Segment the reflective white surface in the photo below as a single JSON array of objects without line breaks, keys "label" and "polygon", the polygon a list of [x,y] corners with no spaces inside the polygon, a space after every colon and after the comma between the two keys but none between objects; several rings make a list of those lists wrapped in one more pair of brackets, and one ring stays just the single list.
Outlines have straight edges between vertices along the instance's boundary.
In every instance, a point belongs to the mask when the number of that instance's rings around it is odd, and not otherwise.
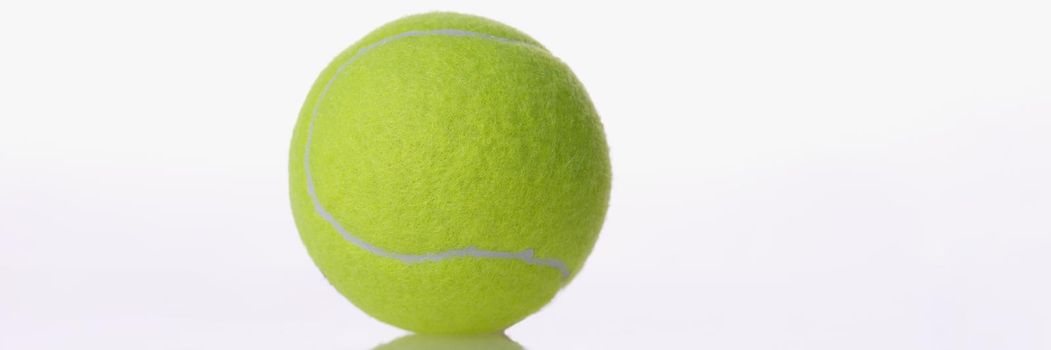
[{"label": "reflective white surface", "polygon": [[[487,342],[509,349],[1051,349],[1051,157],[1051,45],[1051,11],[1042,3],[930,1],[868,3],[739,1],[686,4],[657,1],[628,5],[533,1],[520,4],[308,1],[283,4],[189,1],[170,3],[68,2],[0,3],[0,349],[374,349],[468,347]],[[313,267],[298,239],[287,203],[286,164],[291,129],[311,82],[332,57],[373,28],[402,15],[437,9],[470,12],[503,21],[532,35],[573,68],[589,90],[607,128],[614,167],[614,187],[608,222],[585,270],[550,305],[497,338],[465,340],[413,337],[369,318],[339,296]]]}]

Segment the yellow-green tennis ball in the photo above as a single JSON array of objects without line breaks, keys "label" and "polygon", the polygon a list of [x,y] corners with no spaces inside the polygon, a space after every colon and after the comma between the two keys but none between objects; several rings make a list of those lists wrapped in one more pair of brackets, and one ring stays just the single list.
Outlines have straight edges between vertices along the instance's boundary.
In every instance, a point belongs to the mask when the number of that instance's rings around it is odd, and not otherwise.
[{"label": "yellow-green tennis ball", "polygon": [[295,130],[290,151],[290,193],[297,227],[310,255],[333,286],[358,307],[379,320],[417,333],[497,333],[537,311],[579,272],[595,242],[608,206],[611,176],[607,146],[600,120],[583,87],[567,66],[530,37],[506,25],[479,17],[450,13],[431,13],[402,18],[376,29],[338,56],[321,74],[306,99]]}]

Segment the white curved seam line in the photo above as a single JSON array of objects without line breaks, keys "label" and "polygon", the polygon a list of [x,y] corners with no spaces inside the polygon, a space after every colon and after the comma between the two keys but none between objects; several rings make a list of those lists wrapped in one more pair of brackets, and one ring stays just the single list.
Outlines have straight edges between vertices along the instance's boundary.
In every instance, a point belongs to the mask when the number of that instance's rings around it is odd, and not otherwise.
[{"label": "white curved seam line", "polygon": [[347,241],[377,255],[396,259],[406,263],[415,263],[431,261],[438,261],[458,257],[471,257],[497,259],[512,259],[535,265],[546,266],[559,270],[564,278],[568,278],[570,272],[567,266],[559,259],[534,258],[532,248],[517,252],[507,252],[486,250],[473,247],[421,254],[407,254],[388,251],[384,249],[373,245],[349,233],[332,214],[327,211],[321,203],[317,195],[310,166],[310,147],[312,143],[313,129],[320,105],[332,85],[346,67],[357,60],[363,54],[377,47],[402,38],[421,36],[441,36],[472,37],[507,43],[535,46],[531,43],[475,32],[452,29],[439,29],[426,31],[410,31],[384,38],[360,49],[350,58],[338,67],[326,84],[315,101],[310,120],[304,153],[304,164],[308,194],[311,198],[316,212],[336,229],[343,237]]}]

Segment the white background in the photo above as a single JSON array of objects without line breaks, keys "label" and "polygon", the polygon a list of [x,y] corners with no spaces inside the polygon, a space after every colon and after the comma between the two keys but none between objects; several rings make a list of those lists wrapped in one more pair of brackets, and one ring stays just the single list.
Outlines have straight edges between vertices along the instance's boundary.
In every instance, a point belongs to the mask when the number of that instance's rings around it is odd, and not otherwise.
[{"label": "white background", "polygon": [[1051,338],[1051,11],[1037,2],[895,1],[731,1],[576,4],[568,1],[405,3],[341,1],[265,2],[17,1],[0,3],[0,349],[369,349],[405,334],[367,317],[335,292],[311,264],[293,226],[287,196],[286,157],[293,124],[311,83],[330,59],[373,28],[404,15],[433,10],[452,10],[488,16],[528,32],[571,66],[589,90],[605,124],[614,163],[614,189],[606,227],[585,270],[548,307],[507,331],[513,340],[529,349],[1049,349]]}]

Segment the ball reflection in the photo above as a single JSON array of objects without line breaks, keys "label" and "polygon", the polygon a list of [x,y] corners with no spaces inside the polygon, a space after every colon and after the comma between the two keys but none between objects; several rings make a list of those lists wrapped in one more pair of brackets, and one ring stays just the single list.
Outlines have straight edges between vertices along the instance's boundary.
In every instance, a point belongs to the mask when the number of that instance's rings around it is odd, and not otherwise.
[{"label": "ball reflection", "polygon": [[411,334],[396,339],[390,342],[378,346],[373,350],[495,350],[523,350],[523,347],[506,336],[502,334],[469,336],[440,336]]}]

